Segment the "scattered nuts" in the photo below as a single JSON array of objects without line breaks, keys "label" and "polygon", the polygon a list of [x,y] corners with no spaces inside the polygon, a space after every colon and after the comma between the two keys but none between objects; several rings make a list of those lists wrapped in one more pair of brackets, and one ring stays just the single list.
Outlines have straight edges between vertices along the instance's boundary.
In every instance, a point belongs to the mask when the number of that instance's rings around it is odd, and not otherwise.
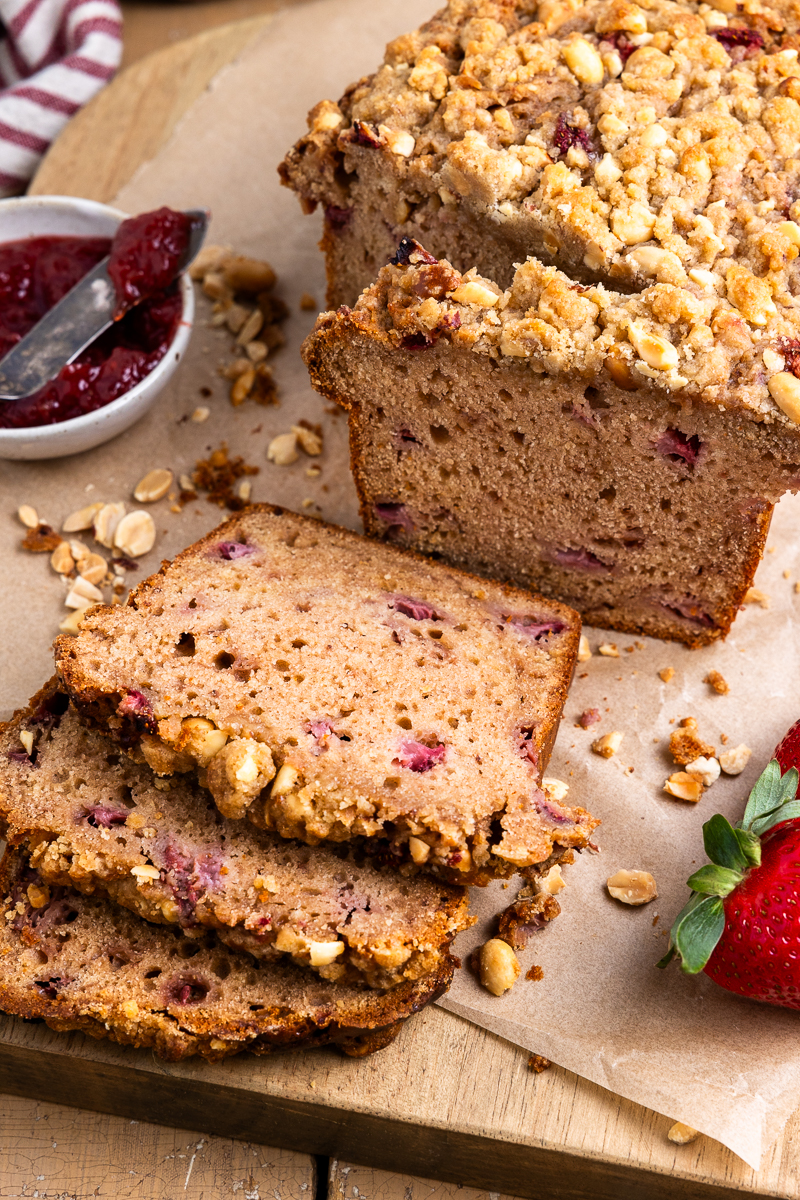
[{"label": "scattered nuts", "polygon": [[174,477],[172,470],[157,467],[146,474],[135,487],[133,494],[138,503],[151,503],[159,500],[166,495],[173,483]]},{"label": "scattered nuts", "polygon": [[515,952],[506,942],[498,938],[493,938],[482,946],[480,952],[480,978],[483,985],[491,993],[496,996],[502,995],[513,986],[519,976],[521,968]]},{"label": "scattered nuts", "polygon": [[[94,515],[92,523],[96,540],[108,548],[113,548],[115,532],[126,511],[124,503],[119,502],[101,505]],[[80,528],[88,528],[87,525]]]},{"label": "scattered nuts", "polygon": [[285,434],[279,435],[272,439],[267,449],[267,458],[279,466],[292,465],[299,457],[297,446],[297,435],[292,432]]},{"label": "scattered nuts", "polygon": [[564,889],[566,884],[562,876],[560,865],[556,864],[550,868],[546,874],[537,883],[537,891],[541,893],[547,893],[551,895],[556,895]]},{"label": "scattered nuts", "polygon": [[252,340],[245,345],[245,351],[250,361],[256,365],[264,361],[268,357],[269,349],[264,341],[256,340]]},{"label": "scattered nuts", "polygon": [[657,897],[657,887],[653,876],[649,872],[621,869],[607,880],[606,884],[609,894],[614,898],[626,904],[633,906],[639,906],[650,902]]},{"label": "scattered nuts", "polygon": [[675,670],[671,667],[667,667],[658,671],[659,676],[663,682],[668,683],[671,681],[675,674]]},{"label": "scattered nuts", "polygon": [[72,587],[65,600],[65,605],[70,608],[79,609],[85,609],[91,605],[103,602],[103,594],[96,586],[78,575]]},{"label": "scattered nuts", "polygon": [[35,509],[29,505],[21,505],[17,511],[17,515],[22,524],[27,528],[32,529],[36,528],[39,524],[39,518]]},{"label": "scattered nuts", "polygon": [[619,750],[624,734],[618,731],[612,731],[599,737],[592,742],[592,750],[597,754],[605,758],[610,758]]},{"label": "scattered nuts", "polygon": [[210,409],[206,406],[198,406],[193,411],[191,415],[191,420],[195,423],[204,423],[210,415]]},{"label": "scattered nuts", "polygon": [[237,377],[232,385],[230,393],[230,400],[232,405],[237,406],[243,403],[250,393],[255,382],[256,377],[255,366],[248,364],[247,368],[241,373]]},{"label": "scattered nuts", "polygon": [[223,268],[226,262],[234,256],[232,246],[205,245],[200,250],[191,264],[189,270],[190,278],[195,281],[202,281],[209,272],[218,271]]},{"label": "scattered nuts", "polygon": [[698,778],[685,772],[676,772],[668,778],[664,785],[664,791],[675,798],[685,801],[696,803],[701,797],[703,793],[703,784]]},{"label": "scattered nuts", "polygon": [[56,573],[63,575],[69,575],[75,567],[75,562],[70,552],[70,545],[66,542],[61,542],[59,546],[52,552],[50,560],[51,566]]},{"label": "scattered nuts", "polygon": [[752,750],[744,744],[741,744],[735,748],[724,752],[719,757],[719,762],[721,769],[725,774],[732,775],[737,775],[741,773],[747,765],[752,754]]},{"label": "scattered nuts", "polygon": [[273,287],[276,281],[276,275],[272,267],[266,262],[243,256],[232,256],[225,261],[222,273],[222,277],[226,285],[234,291],[240,291],[252,295],[268,290]]},{"label": "scattered nuts", "polygon": [[317,456],[322,453],[323,445],[322,436],[314,430],[302,425],[292,426],[292,433],[295,434],[298,444],[305,454],[312,456]]},{"label": "scattered nuts", "polygon": [[587,662],[592,656],[592,652],[587,638],[583,633],[580,637],[578,654],[577,658],[579,662]]},{"label": "scattered nuts", "polygon": [[84,617],[86,609],[81,606],[63,618],[58,627],[60,632],[72,635],[77,635]]},{"label": "scattered nuts", "polygon": [[78,566],[80,577],[95,585],[99,585],[105,577],[108,571],[108,565],[105,559],[97,554],[91,553],[80,559]]},{"label": "scattered nuts", "polygon": [[751,604],[758,603],[764,609],[770,609],[771,598],[768,594],[754,587],[750,587],[745,594],[743,601],[744,604]]},{"label": "scattered nuts", "polygon": [[34,733],[30,730],[27,730],[20,732],[19,739],[29,757],[32,754],[34,746]]},{"label": "scattered nuts", "polygon": [[484,307],[494,307],[501,298],[501,293],[492,291],[489,287],[476,281],[468,280],[448,294],[449,298],[457,303],[468,304]]},{"label": "scattered nuts", "polygon": [[675,1122],[670,1128],[667,1134],[668,1140],[674,1143],[681,1145],[687,1144],[693,1141],[699,1136],[698,1131],[683,1123],[679,1122]]},{"label": "scattered nuts", "polygon": [[137,510],[123,517],[116,529],[114,537],[114,546],[120,550],[127,557],[136,558],[149,552],[154,546],[156,535],[155,525],[152,516],[144,510]]},{"label": "scattered nuts", "polygon": [[87,506],[74,512],[67,517],[62,526],[62,531],[68,533],[83,531],[91,529],[93,525],[95,517],[104,506],[102,502],[98,502]]},{"label": "scattered nuts", "polygon": [[237,337],[237,345],[245,346],[256,338],[264,323],[264,316],[260,309],[255,309],[250,314],[242,326]]},{"label": "scattered nuts", "polygon": [[246,503],[250,500],[252,489],[252,482],[248,479],[242,479],[239,483],[237,489],[237,494],[239,498]]},{"label": "scattered nuts", "polygon": [[602,643],[598,649],[600,655],[610,657],[619,658],[620,656],[616,643]]},{"label": "scattered nuts", "polygon": [[698,780],[706,788],[710,787],[720,776],[720,765],[718,759],[701,756],[687,764],[685,773],[691,777]]}]

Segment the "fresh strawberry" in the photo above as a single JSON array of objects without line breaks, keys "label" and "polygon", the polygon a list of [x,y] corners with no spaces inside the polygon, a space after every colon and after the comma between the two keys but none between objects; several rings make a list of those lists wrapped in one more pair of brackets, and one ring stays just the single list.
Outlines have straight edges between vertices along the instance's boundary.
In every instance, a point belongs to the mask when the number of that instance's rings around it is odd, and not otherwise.
[{"label": "fresh strawberry", "polygon": [[[796,798],[800,775],[793,764],[783,775],[778,757],[768,765],[751,792],[742,821],[734,827],[719,813],[703,825],[705,850],[711,862],[693,874],[688,881],[693,895],[672,926],[669,952],[658,965],[664,968],[677,953],[684,971],[694,975],[702,970],[726,990],[774,1005],[800,1009],[800,802]],[[800,756],[800,722],[789,732],[776,753],[794,764]]]},{"label": "fresh strawberry", "polygon": [[778,763],[782,773],[787,772],[792,766],[800,770],[800,721],[797,721],[789,730],[775,751],[774,756]]}]

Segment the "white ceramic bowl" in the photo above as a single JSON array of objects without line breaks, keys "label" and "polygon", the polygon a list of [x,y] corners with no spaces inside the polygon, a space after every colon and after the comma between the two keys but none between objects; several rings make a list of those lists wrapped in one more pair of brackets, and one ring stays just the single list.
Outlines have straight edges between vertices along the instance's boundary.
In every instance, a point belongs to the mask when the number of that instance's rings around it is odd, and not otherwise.
[{"label": "white ceramic bowl", "polygon": [[[0,429],[0,458],[33,460],[62,457],[93,448],[126,430],[150,408],[176,368],[188,345],[194,312],[194,294],[188,274],[184,274],[180,282],[183,305],[181,318],[172,342],[164,356],[151,372],[131,389],[107,405],[93,412],[55,424],[21,429]],[[35,196],[0,200],[0,243],[50,235],[113,237],[117,227],[128,215],[108,206],[80,198],[54,196]]]}]

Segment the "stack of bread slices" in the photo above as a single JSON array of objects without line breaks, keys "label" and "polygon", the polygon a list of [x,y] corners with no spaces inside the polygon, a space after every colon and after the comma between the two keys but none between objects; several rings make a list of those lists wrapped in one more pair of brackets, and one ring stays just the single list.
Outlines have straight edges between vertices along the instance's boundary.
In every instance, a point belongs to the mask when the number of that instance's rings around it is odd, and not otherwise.
[{"label": "stack of bread slices", "polygon": [[349,1055],[364,1055],[389,1043],[405,1019],[447,989],[454,970],[450,941],[469,924],[466,886],[520,873],[532,882],[570,849],[584,847],[596,823],[588,813],[556,802],[541,786],[573,669],[581,624],[572,610],[518,589],[478,579],[403,550],[264,505],[236,516],[137,587],[126,605],[90,610],[77,636],[56,641],[56,676],[0,732],[0,820],[10,846],[2,867],[0,1009],[143,1047],[173,1059],[196,1053],[214,1060],[237,1052],[336,1043]]}]

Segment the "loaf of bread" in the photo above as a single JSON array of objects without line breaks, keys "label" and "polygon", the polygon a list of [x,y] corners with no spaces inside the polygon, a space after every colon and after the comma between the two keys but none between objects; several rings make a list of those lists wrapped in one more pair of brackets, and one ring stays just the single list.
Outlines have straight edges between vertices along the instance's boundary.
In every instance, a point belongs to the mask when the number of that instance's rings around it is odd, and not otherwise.
[{"label": "loaf of bread", "polygon": [[323,981],[290,962],[262,963],[219,944],[210,930],[202,941],[186,939],[177,929],[149,924],[122,908],[66,888],[51,888],[18,851],[8,850],[0,868],[0,1011],[28,1019],[43,1019],[53,1030],[76,1030],[131,1046],[152,1048],[161,1058],[174,1061],[197,1054],[214,1061],[245,1050],[255,1054],[336,1043],[347,1055],[362,1056],[382,1048],[394,1039],[405,1019],[442,994],[451,981],[454,962],[444,953],[434,973],[383,992]]},{"label": "loaf of bread", "polygon": [[[633,295],[573,282],[556,268],[529,258],[506,291],[472,271],[463,275],[409,240],[354,307],[323,315],[303,349],[315,388],[349,409],[352,462],[367,532],[447,559],[460,567],[527,586],[569,602],[589,624],[703,645],[727,633],[755,573],[775,503],[784,492],[800,487],[800,427],[774,404],[766,390],[757,339],[694,354],[689,347],[704,313],[729,311],[722,302],[658,284]],[[667,294],[696,307],[668,325],[663,304]],[[724,374],[714,380],[715,361]]]},{"label": "loaf of bread", "polygon": [[[338,104],[323,100],[309,115],[309,132],[287,156],[280,173],[308,210],[324,208],[330,307],[353,303],[407,235],[463,272],[473,267],[506,290],[519,263],[532,256],[557,265],[581,284],[604,283],[629,291],[655,287],[655,325],[667,327],[668,341],[685,343],[684,361],[701,360],[707,385],[726,386],[732,366],[754,351],[753,379],[769,412],[768,378],[792,370],[800,348],[793,344],[788,357],[775,341],[799,338],[794,303],[800,235],[800,68],[797,56],[799,10],[788,0],[743,3],[601,0],[452,0],[424,26],[391,42],[378,72],[349,87]],[[737,367],[733,383],[747,385],[750,376]]]},{"label": "loaf of bread", "polygon": [[361,840],[366,849],[394,867],[419,865],[464,884],[537,868],[566,847],[584,847],[595,822],[585,811],[556,805],[540,790],[541,773],[549,758],[575,660],[581,623],[570,609],[522,591],[480,580],[413,554],[280,509],[257,505],[234,518],[183,553],[133,592],[127,605],[91,609],[78,635],[56,641],[57,669],[79,713],[110,734],[162,776],[196,769],[224,815],[250,818],[280,835],[309,842]]},{"label": "loaf of bread", "polygon": [[106,895],[152,922],[178,924],[195,937],[211,926],[226,944],[267,960],[289,957],[330,980],[384,988],[434,972],[454,935],[470,923],[465,890],[421,876],[404,880],[370,862],[355,862],[330,846],[309,847],[222,817],[210,797],[189,774],[159,781],[147,765],[135,763],[99,732],[82,726],[65,693],[51,683],[0,731],[0,829],[12,845],[26,845],[32,865],[49,885],[74,887],[90,894]]}]

